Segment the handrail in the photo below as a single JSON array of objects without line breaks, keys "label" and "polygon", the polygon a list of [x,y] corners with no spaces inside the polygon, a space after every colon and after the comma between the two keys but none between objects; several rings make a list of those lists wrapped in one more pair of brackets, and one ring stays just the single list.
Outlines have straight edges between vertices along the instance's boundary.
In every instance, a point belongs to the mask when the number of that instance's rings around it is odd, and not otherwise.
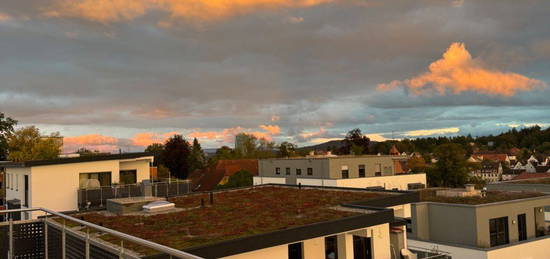
[{"label": "handrail", "polygon": [[88,222],[57,212],[48,209],[42,208],[23,208],[25,209],[20,209],[0,210],[0,214],[19,212],[40,211],[72,221],[81,225],[87,226],[98,230],[102,232],[110,234],[114,236],[131,242],[137,244],[141,245],[145,247],[151,248],[156,250],[178,258],[187,259],[204,259],[204,258],[193,255],[189,253],[172,248],[140,238],[117,231]]}]

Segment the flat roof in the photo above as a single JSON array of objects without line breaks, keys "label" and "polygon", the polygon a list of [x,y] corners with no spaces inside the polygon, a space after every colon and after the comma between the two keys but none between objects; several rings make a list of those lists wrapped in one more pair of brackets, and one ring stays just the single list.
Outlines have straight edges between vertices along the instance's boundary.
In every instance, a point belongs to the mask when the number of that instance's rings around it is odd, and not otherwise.
[{"label": "flat roof", "polygon": [[436,196],[436,190],[444,190],[444,187],[439,189],[427,189],[419,191],[420,193],[420,201],[425,202],[433,202],[454,204],[477,205],[495,203],[499,202],[517,200],[545,196],[550,196],[546,194],[537,192],[517,192],[495,191],[487,191],[485,197],[454,197]]},{"label": "flat roof", "polygon": [[136,158],[153,156],[153,154],[148,152],[139,152],[137,153],[125,153],[121,154],[101,155],[94,155],[77,157],[69,158],[60,158],[49,160],[37,160],[21,162],[15,162],[1,163],[0,167],[9,168],[22,168],[27,167],[42,166],[74,163],[89,162],[102,161],[115,160],[134,159]]},{"label": "flat roof", "polygon": [[[380,224],[394,222],[393,211],[385,208],[386,207],[418,201],[418,194],[410,192],[372,191],[353,188],[329,188],[306,186],[301,187],[286,185],[275,185],[271,184],[242,189],[213,192],[214,202],[211,206],[209,202],[209,193],[192,194],[170,199],[179,211],[164,214],[115,216],[104,211],[78,214],[81,219],[174,248],[183,250],[207,258],[216,258],[299,241],[306,239],[354,230]],[[145,254],[149,252],[126,243],[124,247]],[[117,244],[116,240],[103,236],[104,240]],[[201,199],[205,201],[206,207],[201,207]]]}]

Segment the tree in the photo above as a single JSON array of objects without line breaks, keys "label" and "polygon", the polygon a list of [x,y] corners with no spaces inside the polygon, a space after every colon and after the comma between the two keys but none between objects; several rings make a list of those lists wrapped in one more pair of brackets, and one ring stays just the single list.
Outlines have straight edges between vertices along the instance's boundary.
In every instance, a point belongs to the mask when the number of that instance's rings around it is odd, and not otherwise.
[{"label": "tree", "polygon": [[222,146],[222,147],[216,150],[216,155],[217,159],[221,160],[226,159],[231,159],[235,158],[235,154],[234,150],[227,146]]},{"label": "tree", "polygon": [[164,145],[160,143],[153,143],[146,147],[145,152],[152,153],[154,157],[154,160],[153,165],[158,167],[158,166],[163,164],[163,159]]},{"label": "tree", "polygon": [[19,129],[13,134],[10,137],[8,141],[8,148],[9,150],[8,159],[14,161],[19,162],[33,160],[42,160],[58,158],[61,151],[62,143],[60,134],[57,132],[44,137],[40,135],[39,129],[33,126],[32,126]]},{"label": "tree", "polygon": [[348,132],[344,140],[344,146],[340,149],[340,153],[345,154],[350,154],[352,151],[360,153],[354,153],[354,155],[368,154],[369,150],[370,140],[367,136],[363,135],[360,129],[356,128]]},{"label": "tree", "polygon": [[420,156],[417,156],[415,155],[408,159],[407,164],[412,173],[419,173],[424,172],[426,168],[426,164],[424,159]]},{"label": "tree", "polygon": [[459,144],[451,143],[443,144],[436,148],[434,154],[438,160],[435,164],[433,170],[428,170],[429,172],[428,176],[430,183],[436,186],[455,187],[462,187],[468,180],[468,174],[469,176],[467,161],[465,155],[465,151]]},{"label": "tree", "polygon": [[194,138],[194,139],[190,156],[190,162],[189,160],[191,171],[193,171],[197,169],[201,169],[205,167],[206,163],[206,158],[204,153],[199,142],[198,142],[197,138]]},{"label": "tree", "polygon": [[190,170],[189,161],[189,157],[191,152],[189,143],[184,139],[182,135],[174,135],[166,141],[162,155],[165,166],[170,170],[171,174],[177,178],[182,179],[186,179],[188,175]]},{"label": "tree", "polygon": [[229,177],[229,178],[226,184],[217,186],[216,189],[222,189],[235,188],[251,186],[253,185],[253,175],[247,171],[245,170],[240,170],[240,171]]},{"label": "tree", "polygon": [[9,136],[13,135],[15,125],[17,124],[17,121],[9,117],[6,117],[3,112],[2,114],[0,111],[0,161],[5,160],[7,159],[8,155],[8,142]]},{"label": "tree", "polygon": [[297,146],[295,144],[285,141],[280,144],[279,149],[282,158],[283,157],[291,157],[295,155],[296,153]]}]

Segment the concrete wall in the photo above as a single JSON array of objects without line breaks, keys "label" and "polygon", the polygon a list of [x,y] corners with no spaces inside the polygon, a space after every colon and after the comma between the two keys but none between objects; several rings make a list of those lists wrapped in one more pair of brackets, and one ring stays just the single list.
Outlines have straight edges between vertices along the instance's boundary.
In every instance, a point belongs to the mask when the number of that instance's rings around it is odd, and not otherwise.
[{"label": "concrete wall", "polygon": [[518,233],[517,216],[521,214],[526,214],[527,239],[533,239],[536,235],[536,231],[537,225],[541,226],[545,224],[545,220],[544,207],[550,205],[550,197],[538,197],[532,198],[478,205],[470,205],[424,202],[411,205],[412,223],[412,230],[411,237],[415,239],[426,241],[440,242],[484,248],[490,247],[490,243],[489,220],[495,218],[508,217],[509,240],[511,244],[518,242]]},{"label": "concrete wall", "polygon": [[[422,250],[425,250],[450,253],[453,259],[487,259],[487,252],[485,251],[472,248],[463,247],[459,246],[454,246],[442,244],[428,242],[409,238],[408,241],[408,245],[409,249],[422,248]],[[505,259],[509,258],[511,259],[515,259],[518,257],[505,257],[497,259]]]},{"label": "concrete wall", "polygon": [[[309,159],[305,158],[303,159],[267,159],[259,160],[259,176],[268,177],[287,177],[286,172],[286,168],[291,168],[291,176],[303,178],[328,178],[328,159],[320,158],[313,158]],[[313,168],[313,175],[307,175],[307,168]],[[301,169],[301,175],[299,176],[296,175],[296,170],[297,168]],[[280,175],[276,175],[276,168],[280,168]]]},{"label": "concrete wall", "polygon": [[254,176],[253,179],[253,183],[254,185],[269,184],[285,184],[286,181],[284,177],[264,177]]},{"label": "concrete wall", "polygon": [[150,166],[149,161],[139,160],[122,160],[124,161],[120,161],[120,169],[118,170],[136,170],[137,172],[137,183],[140,183],[141,181],[150,179]]},{"label": "concrete wall", "polygon": [[394,175],[394,157],[390,156],[364,156],[362,157],[338,158],[334,158],[329,160],[330,175],[329,177],[333,179],[338,179],[342,178],[341,169],[342,171],[342,166],[347,166],[349,169],[349,178],[359,178],[359,165],[365,165],[366,177],[375,176],[375,172],[378,171],[377,166],[379,164],[381,168],[381,173],[385,176]]}]

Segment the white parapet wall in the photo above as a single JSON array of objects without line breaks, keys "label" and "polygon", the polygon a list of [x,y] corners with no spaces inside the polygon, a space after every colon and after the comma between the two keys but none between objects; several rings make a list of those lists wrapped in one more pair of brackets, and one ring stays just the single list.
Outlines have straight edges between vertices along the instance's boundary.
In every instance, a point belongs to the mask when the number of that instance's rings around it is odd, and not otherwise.
[{"label": "white parapet wall", "polygon": [[285,184],[286,182],[286,178],[282,177],[266,177],[254,176],[253,179],[253,183],[254,185],[271,184]]},{"label": "white parapet wall", "polygon": [[408,243],[409,249],[420,248],[426,249],[427,250],[449,252],[453,259],[514,259],[523,258],[527,259],[550,258],[550,254],[549,250],[550,246],[550,237],[543,237],[532,240],[529,240],[517,243],[491,248],[484,249],[480,248],[471,248],[463,246],[456,246],[434,243],[412,239],[408,239]]},{"label": "white parapet wall", "polygon": [[[385,176],[375,177],[356,178],[344,179],[328,180],[324,180],[324,186],[348,187],[359,188],[376,187],[378,186],[383,187],[388,190],[391,190],[395,188],[399,190],[408,190],[408,184],[419,183],[426,185],[426,174],[406,174],[404,175]],[[298,179],[299,182],[305,179]],[[302,184],[306,184],[303,181]]]}]

